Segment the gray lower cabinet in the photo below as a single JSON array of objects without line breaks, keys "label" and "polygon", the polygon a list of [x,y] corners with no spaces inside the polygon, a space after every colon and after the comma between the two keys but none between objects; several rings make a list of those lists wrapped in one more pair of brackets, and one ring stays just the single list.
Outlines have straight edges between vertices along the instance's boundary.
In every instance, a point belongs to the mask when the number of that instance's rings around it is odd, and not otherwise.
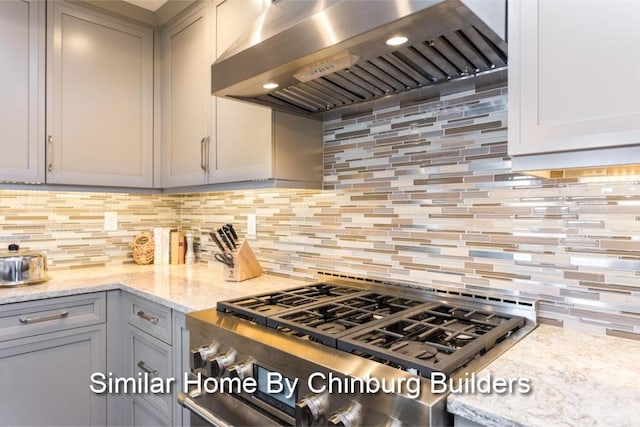
[{"label": "gray lower cabinet", "polygon": [[146,378],[175,379],[167,393],[136,393],[112,395],[109,407],[109,425],[149,426],[170,425],[188,425],[188,416],[177,403],[177,395],[182,389],[182,380],[188,365],[187,355],[188,341],[184,315],[163,305],[126,292],[120,292],[119,301],[114,297],[111,312],[118,316],[120,324],[114,327],[110,343],[112,349],[109,353],[111,364],[109,371],[117,371],[119,376],[138,378]]},{"label": "gray lower cabinet", "polygon": [[[189,425],[188,413],[177,404],[177,395],[183,388],[182,381],[188,368],[188,333],[185,328],[185,315],[163,305],[120,290],[115,290],[11,304],[0,305],[0,426],[49,426],[53,425],[72,426],[142,426]],[[107,378],[176,378],[167,394],[113,392],[93,393],[90,386],[107,388]],[[104,375],[92,383],[92,376],[95,372]]]},{"label": "gray lower cabinet", "polygon": [[148,427],[170,426],[175,424],[168,418],[151,405],[141,398],[134,397],[130,399],[131,426]]},{"label": "gray lower cabinet", "polygon": [[[127,333],[128,369],[128,376],[135,378],[151,379],[156,378],[164,379],[172,377],[172,361],[171,346],[152,336],[130,325],[129,324]],[[136,393],[135,397],[147,401],[151,406],[155,407],[157,412],[167,418],[172,419],[173,400],[171,392],[167,393]]]},{"label": "gray lower cabinet", "polygon": [[107,421],[107,398],[105,394],[93,394],[88,387],[92,373],[106,371],[106,336],[105,293],[90,294],[4,305],[0,311],[0,425],[7,426],[32,425],[57,425],[74,426],[105,425]]},{"label": "gray lower cabinet", "polygon": [[190,427],[190,412],[177,403],[177,393],[185,390],[184,383],[185,374],[189,372],[190,368],[189,356],[190,352],[189,339],[189,333],[186,327],[186,319],[185,314],[174,310],[173,313],[173,370],[176,380],[174,407],[174,425],[181,425],[185,427]]}]

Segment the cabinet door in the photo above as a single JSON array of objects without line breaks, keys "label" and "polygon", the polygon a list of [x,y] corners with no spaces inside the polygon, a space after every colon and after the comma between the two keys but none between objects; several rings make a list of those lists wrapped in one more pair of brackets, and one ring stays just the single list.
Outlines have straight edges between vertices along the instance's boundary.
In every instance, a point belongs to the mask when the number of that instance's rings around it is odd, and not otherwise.
[{"label": "cabinet door", "polygon": [[640,143],[640,56],[632,54],[640,41],[640,1],[617,1],[614,8],[610,3],[599,1],[576,2],[569,0],[540,0],[536,1],[510,1],[509,6],[509,155],[563,151]]},{"label": "cabinet door", "polygon": [[[161,415],[158,410],[149,405],[146,401],[133,397],[130,400],[131,409],[130,407],[131,418],[130,422],[127,424],[133,427],[150,427],[171,426],[172,424],[167,418]],[[177,423],[173,425],[183,425],[178,423]]]},{"label": "cabinet door", "polygon": [[208,127],[210,95],[210,36],[206,3],[199,3],[194,10],[177,22],[162,30],[162,167],[161,175],[161,187],[170,187],[202,184],[206,183],[207,155],[209,131]]},{"label": "cabinet door", "polygon": [[190,364],[189,357],[190,353],[189,332],[186,328],[186,319],[184,314],[177,311],[173,310],[173,346],[172,350],[173,354],[173,370],[176,380],[175,389],[176,399],[174,399],[174,424],[189,427],[190,423],[190,411],[182,407],[177,401],[177,394],[185,389],[183,381],[186,373],[190,373]]},{"label": "cabinet door", "polygon": [[47,111],[47,139],[47,182],[66,184],[151,187],[153,178],[153,31],[69,3],[51,2],[48,9],[48,50],[51,56],[48,62]]},{"label": "cabinet door", "polygon": [[[245,103],[216,97],[213,110],[215,115],[215,151],[212,145],[210,183],[272,178],[273,174],[272,113],[270,108]],[[217,0],[215,4],[215,51],[216,57],[220,56],[250,25],[264,9],[266,4],[264,0]]]},{"label": "cabinet door", "polygon": [[10,426],[28,425],[33,426],[48,426],[52,425],[71,426],[106,425],[106,394],[94,394],[89,388],[91,375],[96,372],[105,373],[106,364],[105,325],[101,324],[4,342],[0,344],[0,424]]},{"label": "cabinet door", "polygon": [[0,2],[0,58],[0,129],[0,180],[23,182],[27,181],[44,182],[44,101],[45,45],[45,2],[34,0],[8,0]]},{"label": "cabinet door", "polygon": [[[146,374],[150,378],[160,378],[165,379],[173,377],[171,347],[167,344],[130,325],[128,327],[128,361],[129,367],[128,372],[128,376],[135,378],[143,378]],[[144,400],[156,409],[161,416],[168,419],[172,419],[175,389],[173,387],[170,393],[158,394],[151,393],[137,394],[136,398]]]}]

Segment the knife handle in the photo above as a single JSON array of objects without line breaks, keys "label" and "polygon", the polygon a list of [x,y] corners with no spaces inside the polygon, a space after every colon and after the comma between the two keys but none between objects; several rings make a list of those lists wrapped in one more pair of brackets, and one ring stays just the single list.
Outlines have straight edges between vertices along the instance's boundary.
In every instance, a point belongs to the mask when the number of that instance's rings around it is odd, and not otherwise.
[{"label": "knife handle", "polygon": [[224,232],[220,227],[217,231],[222,241],[225,245],[231,251],[233,251],[233,247],[227,238],[225,233]]},{"label": "knife handle", "polygon": [[221,227],[221,228],[228,240],[232,245],[234,249],[237,247],[236,241],[233,236],[229,229],[228,225],[225,225]]},{"label": "knife handle", "polygon": [[222,244],[215,234],[216,233],[210,232],[209,234],[212,239],[216,245],[217,245],[220,250],[220,251],[224,252],[226,251]]},{"label": "knife handle", "polygon": [[232,235],[236,242],[238,241],[238,236],[232,224],[227,224],[227,226]]}]

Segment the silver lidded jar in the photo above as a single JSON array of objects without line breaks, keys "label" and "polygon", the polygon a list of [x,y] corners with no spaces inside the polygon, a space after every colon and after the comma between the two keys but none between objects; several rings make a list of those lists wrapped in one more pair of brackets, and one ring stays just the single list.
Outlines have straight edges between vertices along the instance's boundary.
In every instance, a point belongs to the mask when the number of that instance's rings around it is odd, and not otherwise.
[{"label": "silver lidded jar", "polygon": [[35,284],[49,280],[47,273],[47,260],[45,252],[31,251],[20,251],[18,245],[10,244],[7,251],[0,251],[0,287],[6,287]]}]

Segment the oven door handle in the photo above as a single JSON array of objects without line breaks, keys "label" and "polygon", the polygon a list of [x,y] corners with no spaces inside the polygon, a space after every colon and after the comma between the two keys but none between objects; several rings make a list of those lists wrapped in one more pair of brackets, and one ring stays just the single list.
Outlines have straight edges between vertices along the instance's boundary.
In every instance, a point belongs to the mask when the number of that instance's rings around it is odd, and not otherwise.
[{"label": "oven door handle", "polygon": [[178,403],[200,417],[203,420],[210,425],[216,427],[233,427],[233,425],[220,418],[204,407],[199,404],[194,400],[202,394],[195,390],[194,389],[187,394],[183,393],[179,393],[177,397]]}]

